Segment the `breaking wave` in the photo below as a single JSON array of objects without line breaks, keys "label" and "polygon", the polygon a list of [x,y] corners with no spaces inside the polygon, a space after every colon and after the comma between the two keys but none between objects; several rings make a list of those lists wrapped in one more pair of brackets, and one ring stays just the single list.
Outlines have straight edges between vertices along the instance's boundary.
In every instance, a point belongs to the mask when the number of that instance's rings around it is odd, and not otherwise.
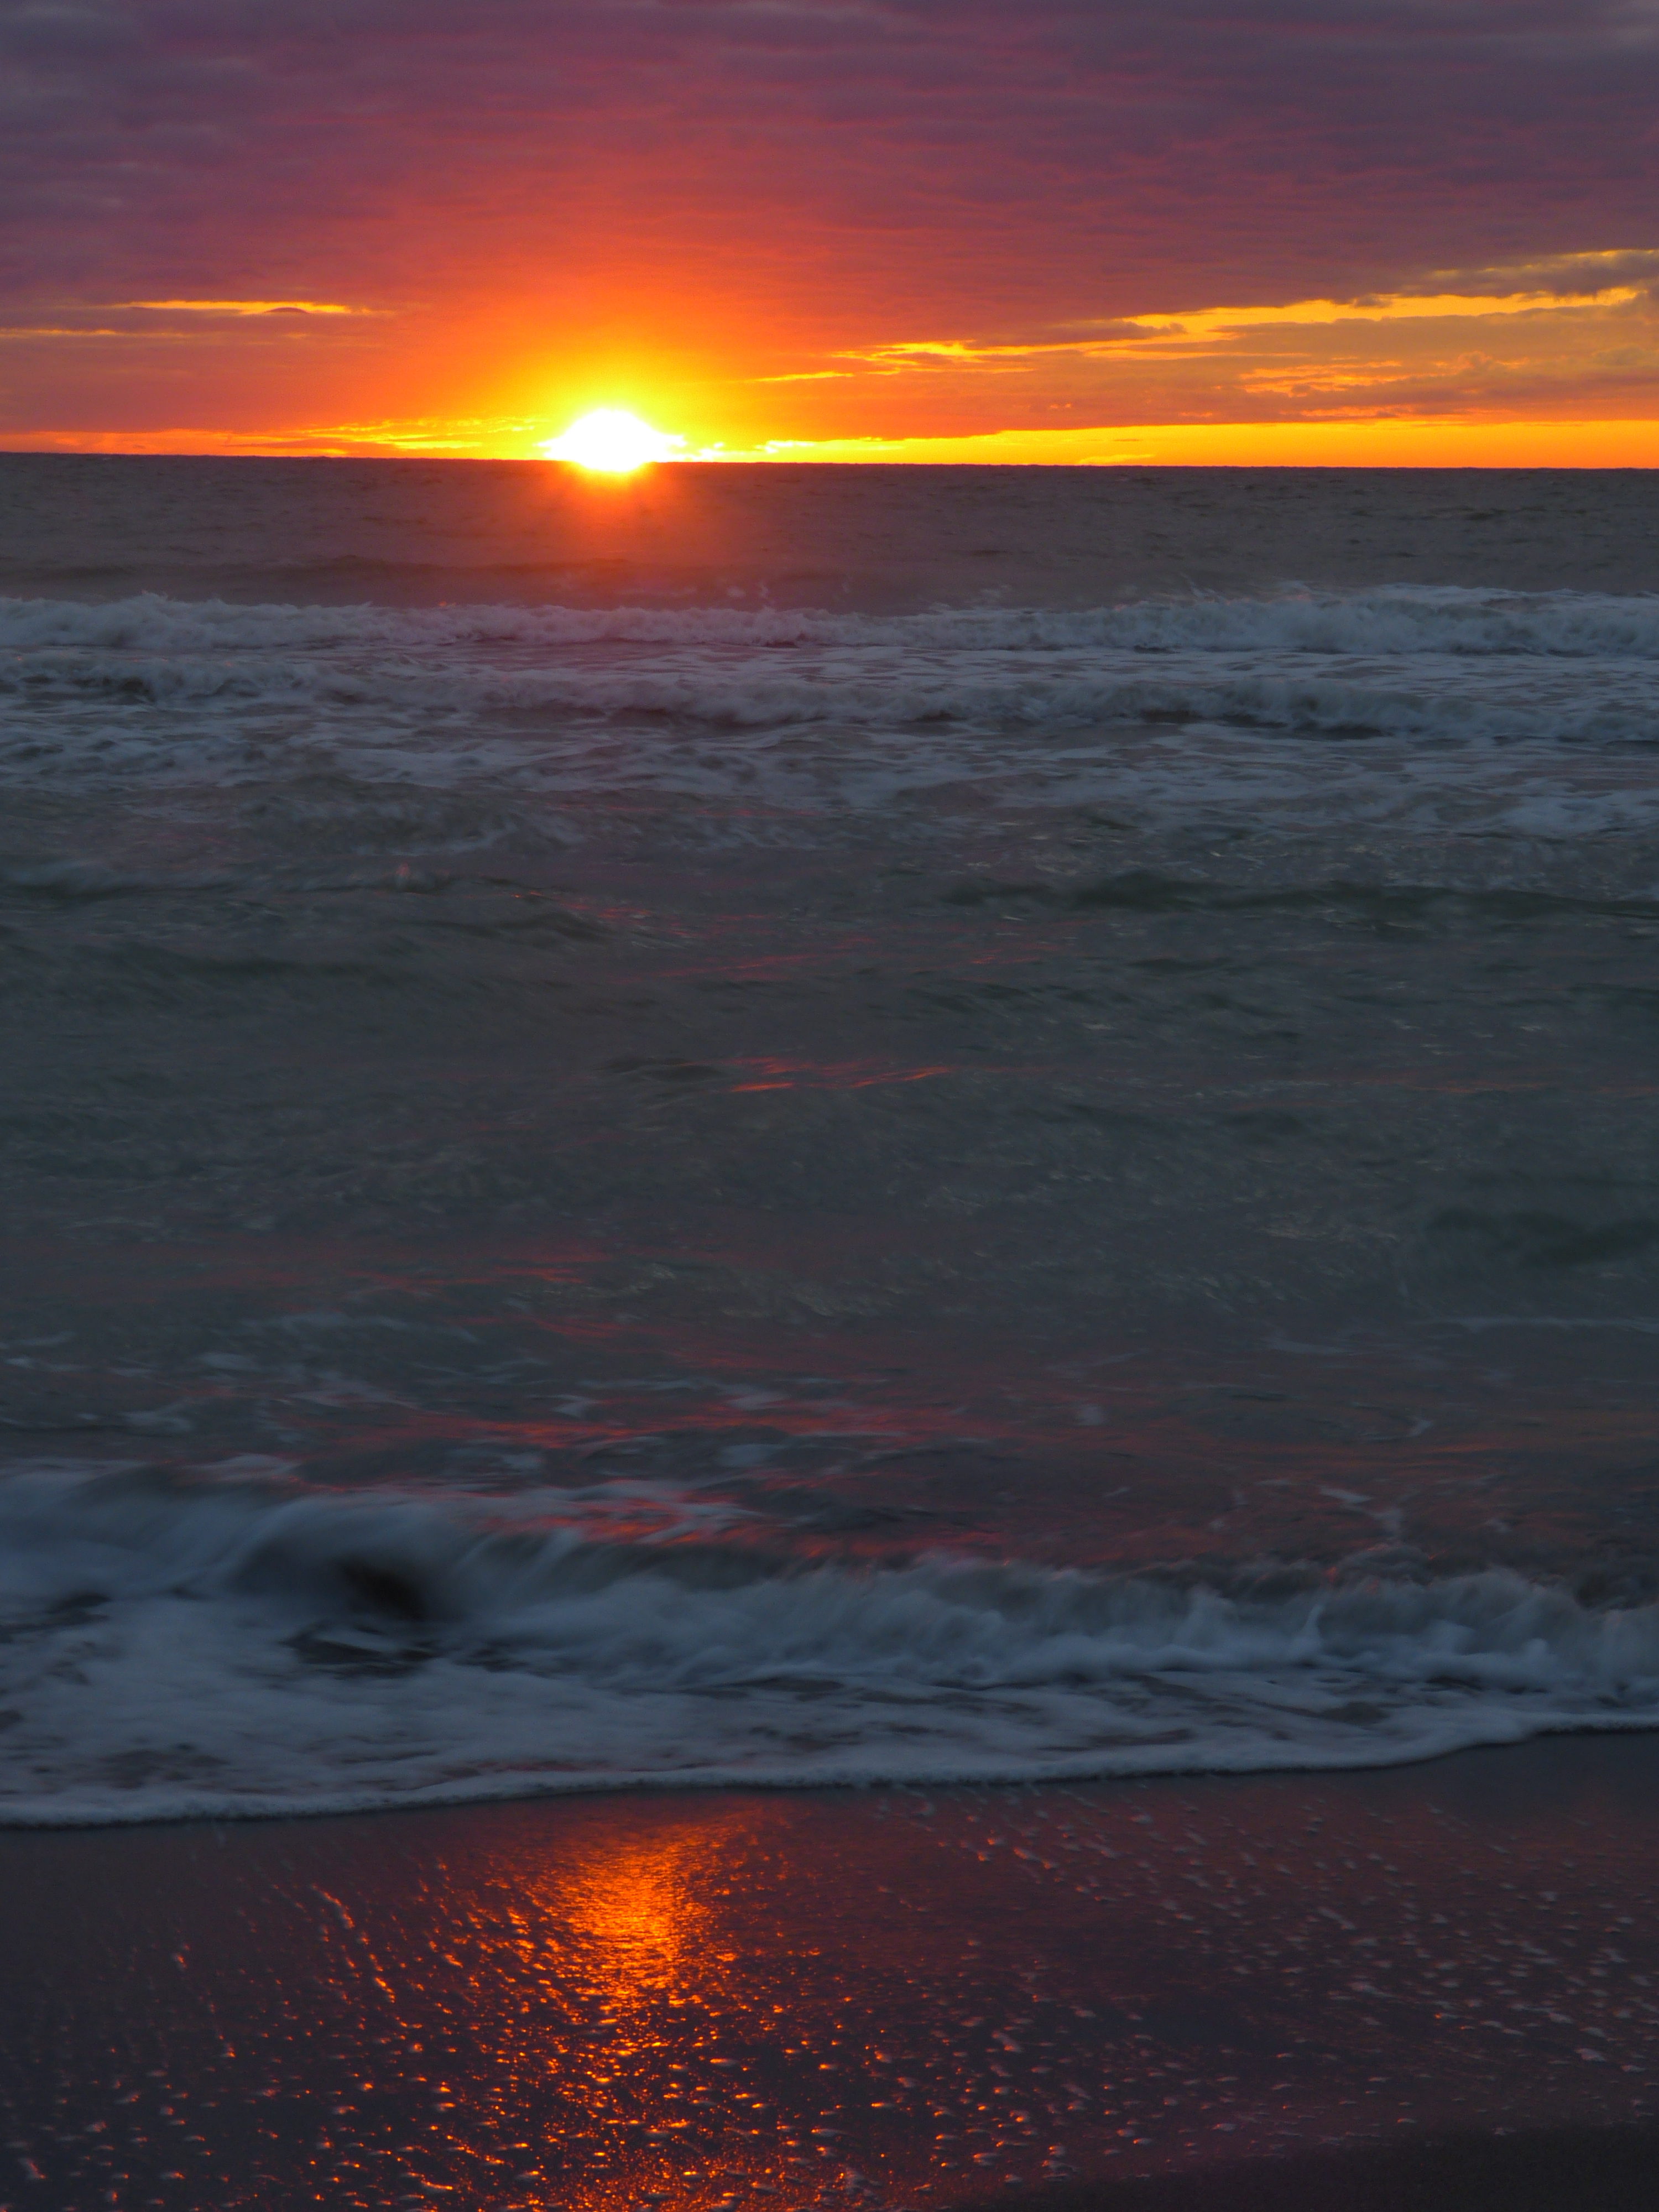
[{"label": "breaking wave", "polygon": [[1253,652],[1352,654],[1659,658],[1659,595],[1619,596],[1570,592],[1518,593],[1446,586],[1394,586],[1366,591],[1321,592],[1291,587],[1266,596],[1139,599],[1092,609],[945,608],[922,614],[888,617],[789,609],[467,605],[409,610],[375,606],[271,605],[175,600],[150,592],[106,604],[0,597],[0,649],[17,653],[76,647],[163,654],[347,650],[412,653],[495,644],[547,650],[599,644],[726,647],[844,647],[957,652],[1056,651]]},{"label": "breaking wave", "polygon": [[[1659,599],[1484,593],[1449,589],[1129,604],[1073,612],[980,609],[890,617],[763,610],[246,606],[145,596],[106,605],[0,599],[0,700],[12,702],[0,740],[0,781],[11,784],[262,783],[330,772],[364,781],[585,793],[637,789],[712,799],[747,788],[779,805],[885,805],[900,789],[1007,778],[1085,799],[1116,791],[1127,742],[1185,748],[1176,781],[1198,793],[1237,781],[1241,760],[1218,769],[1214,746],[1275,748],[1293,776],[1309,779],[1285,737],[1325,740],[1312,781],[1352,772],[1356,738],[1386,740],[1417,779],[1456,754],[1504,753],[1476,771],[1497,788],[1528,745],[1547,751],[1547,779],[1568,761],[1613,760],[1618,791],[1593,797],[1589,826],[1618,826],[1652,808],[1632,750],[1659,746]],[[1273,772],[1264,757],[1242,763],[1248,781]]]},{"label": "breaking wave", "polygon": [[1596,1610],[1562,1589],[1495,1571],[1437,1581],[1285,1576],[1231,1587],[936,1557],[876,1570],[788,1558],[733,1540],[604,1541],[568,1525],[566,1492],[500,1497],[316,1492],[281,1479],[34,1468],[0,1486],[0,1822],[45,1825],[322,1812],[643,1785],[930,1784],[1388,1765],[1552,1730],[1659,1726],[1659,1606]]}]

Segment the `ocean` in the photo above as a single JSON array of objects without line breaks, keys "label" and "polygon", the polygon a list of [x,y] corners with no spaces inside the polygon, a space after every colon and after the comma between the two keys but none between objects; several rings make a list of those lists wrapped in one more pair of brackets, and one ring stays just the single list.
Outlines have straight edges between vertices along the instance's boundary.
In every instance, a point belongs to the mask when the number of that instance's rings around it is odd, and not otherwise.
[{"label": "ocean", "polygon": [[611,483],[538,464],[117,459],[0,457],[0,898],[8,1266],[0,1330],[0,1823],[59,1826],[398,1808],[641,1787],[1006,1783],[1382,1766],[1547,1733],[1659,1726],[1659,483],[1647,473],[672,467]]}]

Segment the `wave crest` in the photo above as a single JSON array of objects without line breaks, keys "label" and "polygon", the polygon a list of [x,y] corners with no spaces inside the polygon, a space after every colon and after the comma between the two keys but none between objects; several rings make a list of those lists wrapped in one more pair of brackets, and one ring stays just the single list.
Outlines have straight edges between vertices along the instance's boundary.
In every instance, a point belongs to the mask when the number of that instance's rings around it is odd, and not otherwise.
[{"label": "wave crest", "polygon": [[1525,593],[1450,587],[1393,586],[1340,592],[1287,587],[1265,595],[1137,599],[1089,609],[942,608],[921,614],[885,616],[790,609],[471,605],[410,609],[183,601],[149,592],[103,604],[0,597],[0,649],[15,653],[81,648],[156,654],[339,651],[416,654],[490,646],[548,651],[602,644],[725,648],[812,647],[944,652],[1254,652],[1342,654],[1659,658],[1659,594]]},{"label": "wave crest", "polygon": [[289,1483],[44,1472],[0,1485],[5,1557],[0,1699],[16,1716],[4,1735],[0,1820],[40,1823],[310,1811],[647,1784],[1002,1781],[1155,1772],[1382,1765],[1557,1729],[1659,1726],[1659,1606],[1596,1610],[1563,1589],[1497,1570],[1437,1581],[1303,1576],[1224,1588],[1188,1577],[1105,1575],[939,1557],[874,1570],[796,1559],[730,1541],[596,1542],[558,1522],[552,1492],[495,1498],[315,1493]]}]

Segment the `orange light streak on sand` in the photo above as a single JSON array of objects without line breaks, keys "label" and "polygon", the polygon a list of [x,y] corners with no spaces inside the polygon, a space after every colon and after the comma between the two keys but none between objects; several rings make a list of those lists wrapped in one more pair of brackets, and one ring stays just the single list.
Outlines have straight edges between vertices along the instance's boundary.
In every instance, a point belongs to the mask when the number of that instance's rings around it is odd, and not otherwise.
[{"label": "orange light streak on sand", "polygon": [[599,1993],[618,2014],[645,1999],[710,1994],[719,1983],[708,1880],[719,1860],[722,1832],[742,1823],[730,1814],[723,1823],[718,1808],[713,1819],[630,1840],[622,1850],[600,1851],[574,1867],[561,1866],[551,1880],[539,1869],[532,1881],[532,1893],[563,1915],[584,1943],[601,1978]]},{"label": "orange light streak on sand", "polygon": [[[482,2055],[507,2080],[546,2075],[561,2090],[574,2086],[582,2107],[586,2171],[564,2179],[551,2198],[528,2192],[521,2201],[581,2212],[629,2212],[644,2202],[703,2203],[723,2193],[708,2171],[740,2160],[750,2178],[779,2177],[776,2156],[756,2155],[753,2138],[737,2130],[750,2086],[725,2079],[736,2067],[719,2049],[723,2029],[748,2027],[744,1992],[732,1985],[731,1970],[753,1939],[742,1927],[739,1866],[764,1842],[769,1812],[750,1800],[700,1802],[679,1816],[628,1824],[614,1836],[580,1823],[575,1852],[538,1850],[535,1831],[520,1832],[516,1847],[492,1869],[500,1894],[516,1893],[520,1966],[535,1989],[515,2014],[489,2008],[502,2032],[499,2046]],[[547,2030],[576,2002],[584,2026],[564,2037]],[[711,2123],[728,2139],[711,2158],[708,2134]],[[707,2100],[720,2097],[718,2121]]]},{"label": "orange light streak on sand", "polygon": [[[1641,1744],[1589,1742],[1475,1754],[1439,1768],[996,1790],[598,1799],[410,1814],[401,1820],[243,1827],[190,1869],[190,1838],[160,1830],[118,1837],[126,1883],[101,1879],[106,1838],[70,1838],[117,1998],[160,2008],[158,2058],[200,2014],[203,1988],[245,2079],[261,2084],[262,2158],[302,2161],[316,2201],[351,2206],[445,2198],[515,2212],[726,2212],[737,2203],[964,2205],[1063,2178],[1186,2177],[1188,2212],[1228,2205],[1237,2172],[1322,2144],[1359,2147],[1411,2130],[1620,2124],[1644,2112],[1652,2079],[1654,1924],[1650,1832],[1659,1773]],[[31,1989],[69,1889],[60,1840],[19,1861],[38,1890],[10,1942],[9,1990]],[[287,1974],[246,1973],[249,1921]],[[190,1984],[155,1970],[190,1926]],[[165,2090],[173,2106],[193,2094],[185,2075]]]}]

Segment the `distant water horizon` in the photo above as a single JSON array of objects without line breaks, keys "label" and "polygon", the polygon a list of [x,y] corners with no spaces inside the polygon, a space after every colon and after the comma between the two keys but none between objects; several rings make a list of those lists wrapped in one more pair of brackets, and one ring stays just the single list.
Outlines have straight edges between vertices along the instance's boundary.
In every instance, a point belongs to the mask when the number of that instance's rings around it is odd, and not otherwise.
[{"label": "distant water horizon", "polygon": [[897,611],[1000,599],[1043,606],[1091,606],[1125,596],[1206,591],[1250,592],[1298,580],[1320,588],[1407,582],[1526,590],[1659,590],[1652,470],[1271,466],[672,463],[616,479],[540,460],[282,459],[0,453],[0,592],[101,600],[148,589],[185,596],[420,605],[444,597],[612,605],[623,590],[697,602],[742,590],[781,604]]}]

